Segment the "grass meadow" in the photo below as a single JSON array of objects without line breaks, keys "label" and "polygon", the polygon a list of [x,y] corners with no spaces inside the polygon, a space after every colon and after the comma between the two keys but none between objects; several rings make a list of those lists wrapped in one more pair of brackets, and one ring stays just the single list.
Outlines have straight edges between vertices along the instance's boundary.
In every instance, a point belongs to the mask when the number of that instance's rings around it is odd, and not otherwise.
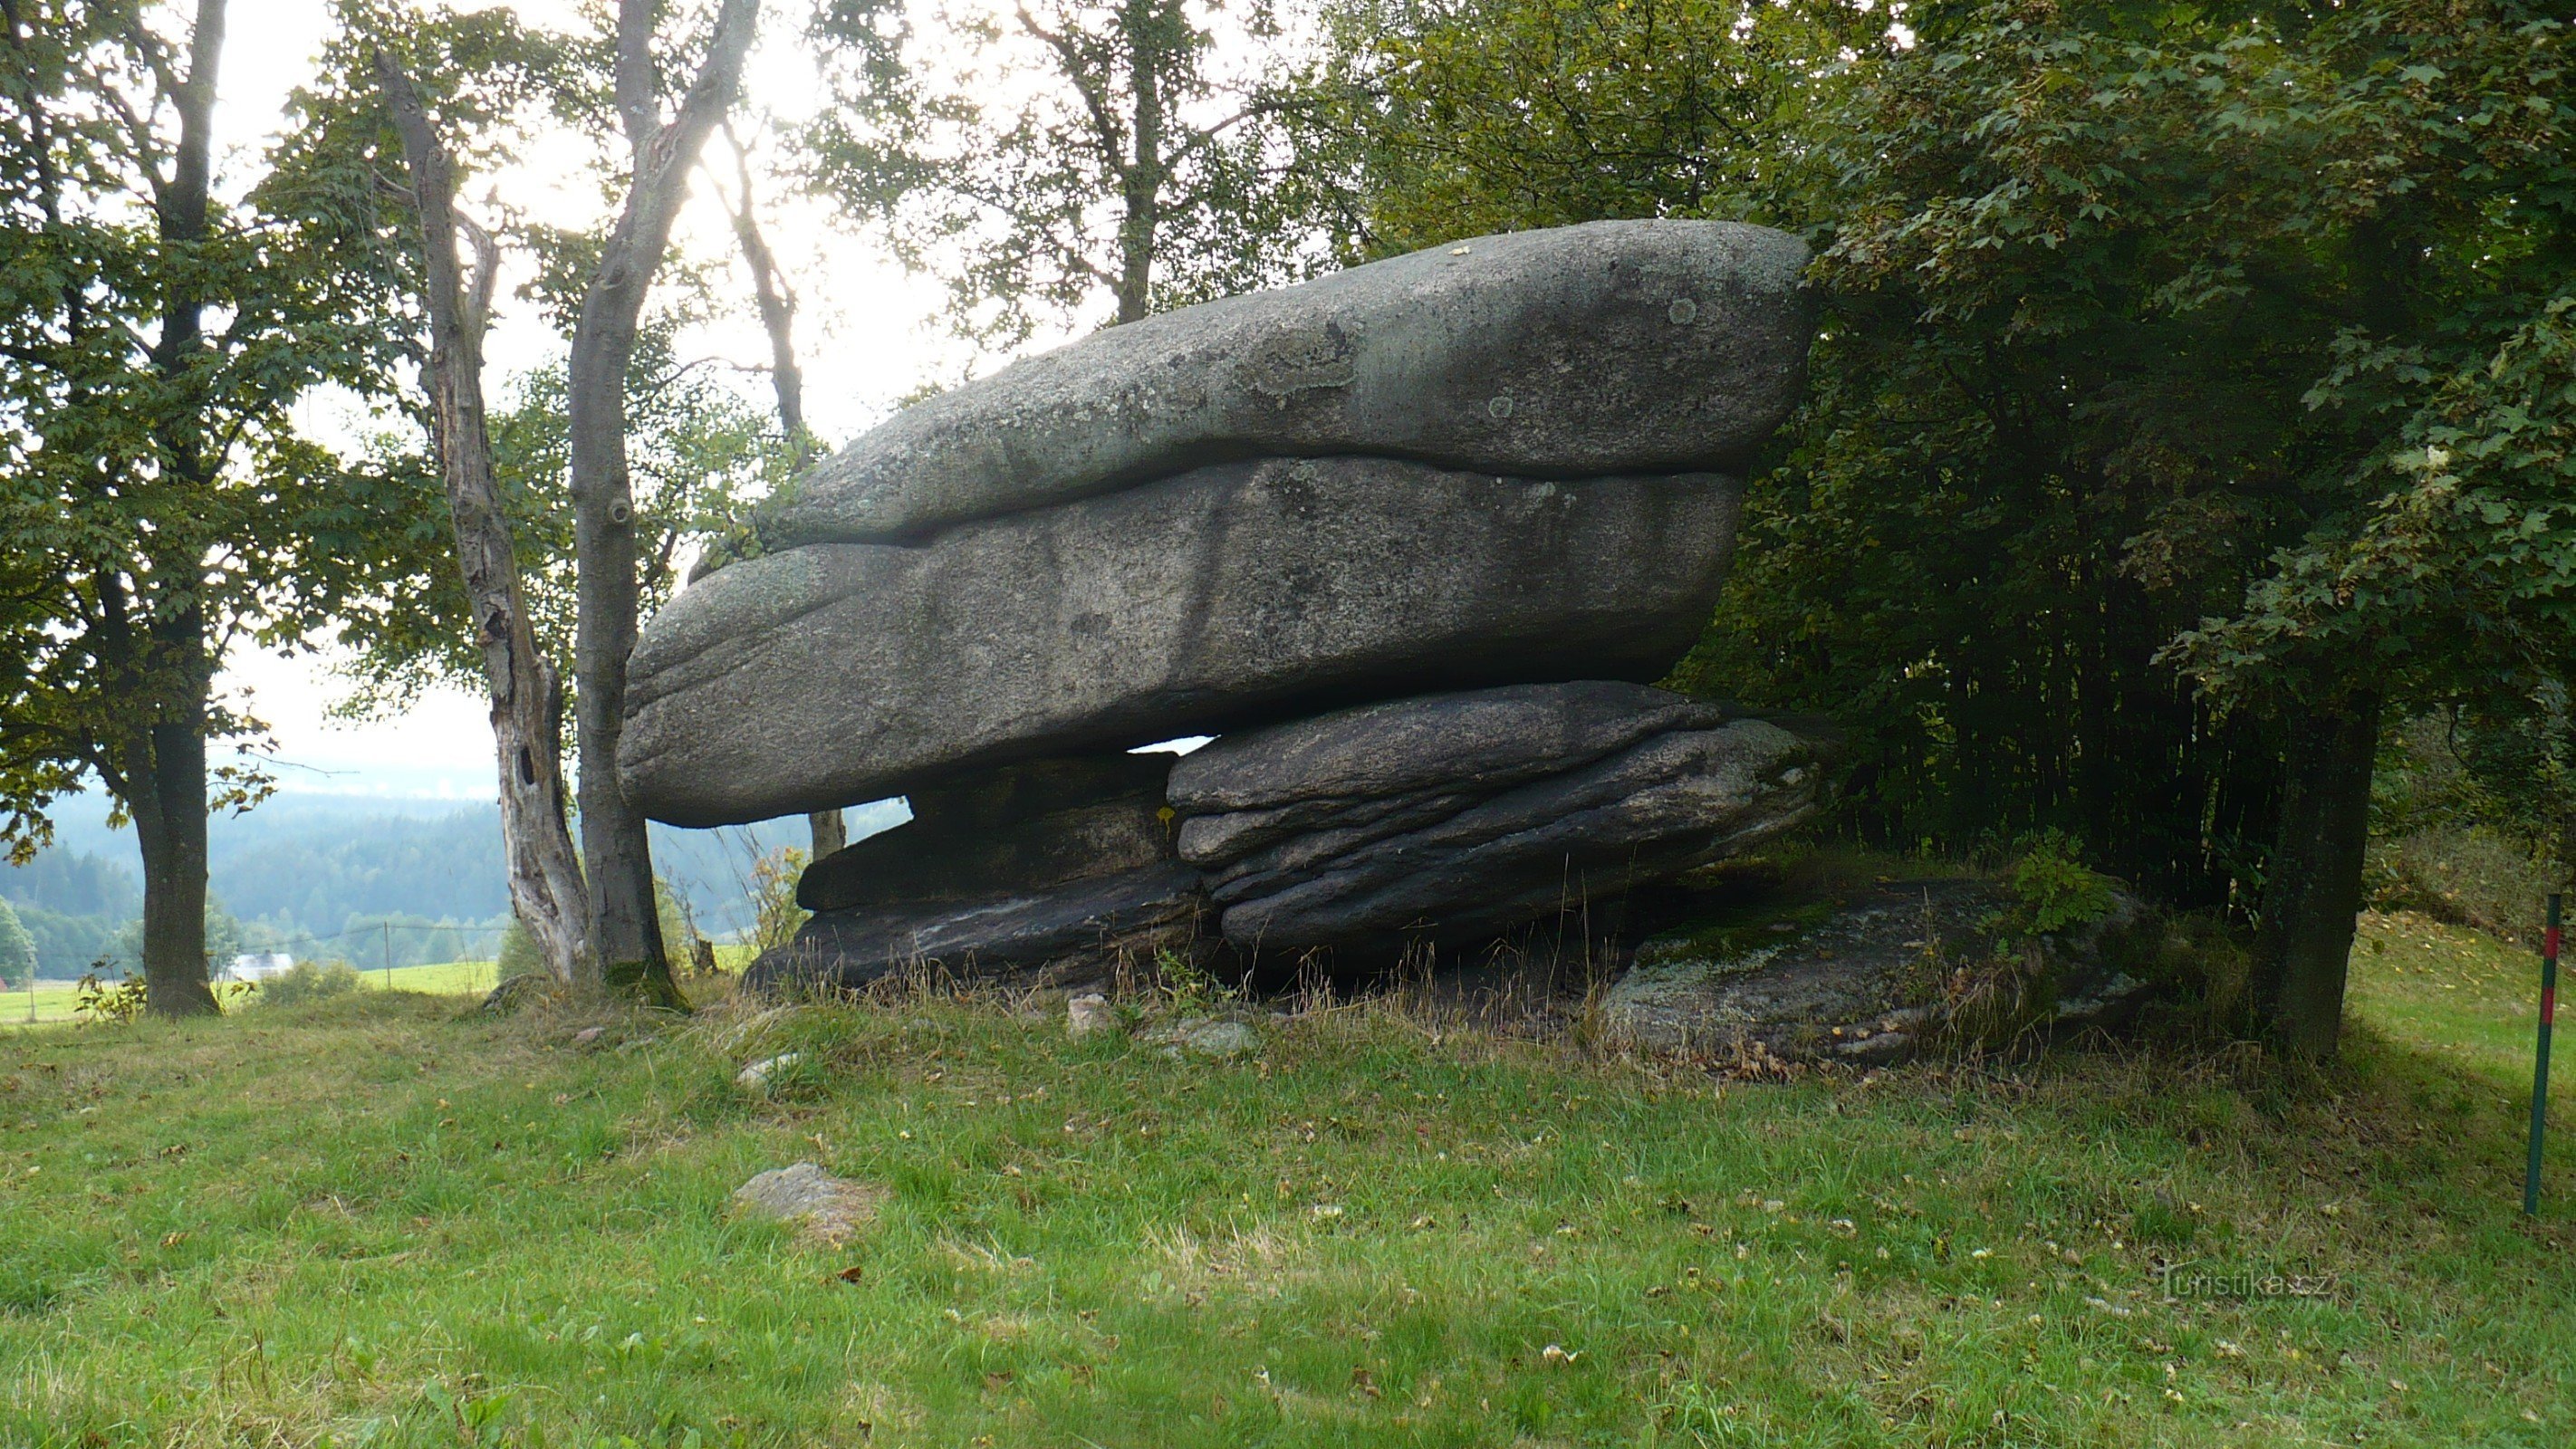
[{"label": "grass meadow", "polygon": [[[2554,1449],[2576,1441],[2576,1095],[2564,1091],[2544,1216],[2518,1213],[2533,974],[2527,957],[2475,934],[2400,915],[2365,921],[2348,1061],[2322,1080],[2288,1081],[2244,1051],[2071,1053],[2025,1067],[1938,1062],[1861,1075],[1754,1081],[1562,1043],[1512,1042],[1363,1004],[1263,1024],[1260,1050],[1238,1061],[1174,1060],[1139,1032],[1068,1039],[1059,1014],[986,1001],[758,1011],[718,1002],[695,1018],[476,1015],[454,996],[380,991],[198,1024],[52,1027],[0,1041],[0,1444],[45,1446],[1116,1446],[2494,1445]],[[729,1212],[730,1190],[759,1170],[808,1159],[882,1192],[874,1222],[838,1249]],[[734,1084],[744,1062],[794,1051],[763,1093]]]},{"label": "grass meadow", "polygon": [[[496,965],[490,961],[454,961],[361,971],[365,989],[449,995],[486,992],[496,983]],[[76,986],[67,982],[39,981],[33,993],[23,988],[0,993],[0,1028],[72,1022],[78,1019]]]}]

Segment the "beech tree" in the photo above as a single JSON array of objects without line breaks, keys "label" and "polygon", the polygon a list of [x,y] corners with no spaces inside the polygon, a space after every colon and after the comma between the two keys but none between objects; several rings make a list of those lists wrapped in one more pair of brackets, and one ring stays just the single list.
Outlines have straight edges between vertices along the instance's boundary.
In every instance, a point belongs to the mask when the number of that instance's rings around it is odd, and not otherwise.
[{"label": "beech tree", "polygon": [[[566,983],[579,979],[590,956],[588,895],[567,819],[561,753],[562,677],[537,641],[518,564],[517,547],[494,467],[483,394],[483,346],[502,258],[492,234],[457,209],[455,153],[395,52],[379,45],[374,56],[375,75],[398,134],[420,232],[421,287],[431,337],[424,379],[466,608],[490,701],[509,889],[516,919],[551,974]],[[460,262],[460,245],[473,258],[470,269]]]},{"label": "beech tree", "polygon": [[617,762],[628,661],[638,637],[641,604],[637,518],[627,450],[627,380],[650,287],[664,260],[691,173],[709,136],[731,109],[758,17],[759,0],[722,0],[706,30],[699,60],[668,116],[662,64],[653,51],[659,6],[650,0],[619,0],[614,33],[613,102],[629,150],[624,199],[586,283],[572,338],[567,376],[570,467],[579,604],[575,652],[581,830],[591,898],[591,945],[600,983],[672,1005],[680,1002],[661,937],[645,816],[626,797]]},{"label": "beech tree", "polygon": [[[391,583],[356,643],[360,705],[395,703],[430,683],[473,680],[492,694],[518,902],[532,939],[577,984],[679,1005],[660,933],[645,820],[627,804],[614,764],[626,665],[642,613],[672,585],[677,551],[748,477],[767,481],[764,427],[670,354],[675,319],[646,310],[698,152],[731,104],[758,7],[744,0],[670,17],[652,3],[622,3],[606,38],[521,29],[507,14],[379,11],[351,0],[342,13],[351,33],[324,91],[307,103],[323,132],[343,113],[356,134],[339,149],[353,167],[410,179],[403,197],[421,228],[380,249],[423,258],[412,285],[425,300],[425,421],[436,442],[461,569],[429,570]],[[613,124],[617,199],[612,219],[596,233],[513,218],[483,227],[458,206],[459,148],[473,146],[480,169],[497,177],[511,160],[506,139],[532,129],[540,106],[560,125]],[[535,261],[521,292],[569,332],[566,360],[521,375],[514,403],[488,416],[481,393],[479,339],[506,249]],[[567,693],[576,719],[582,850],[577,864],[562,834],[559,727]],[[668,118],[656,21],[668,20],[697,61]],[[577,896],[577,922],[550,903]]]},{"label": "beech tree", "polygon": [[266,788],[254,761],[217,762],[209,745],[258,741],[260,725],[214,687],[228,649],[245,641],[288,646],[330,623],[382,582],[420,566],[409,481],[341,458],[296,430],[294,407],[307,390],[327,382],[381,396],[407,333],[389,277],[363,262],[371,182],[282,146],[247,188],[218,187],[214,101],[228,18],[224,0],[199,0],[191,12],[142,0],[9,0],[0,87],[0,459],[0,632],[0,837],[21,857],[49,837],[45,812],[58,795],[95,780],[135,827],[144,865],[142,952],[148,1009],[163,1016],[215,1011],[204,954],[209,810],[253,804]]},{"label": "beech tree", "polygon": [[1001,347],[1025,341],[1041,320],[1090,316],[1105,294],[1113,323],[1307,274],[1332,260],[1313,212],[1327,195],[1297,163],[1286,122],[1306,100],[1275,62],[1221,66],[1214,47],[1221,26],[1239,31],[1238,62],[1273,54],[1282,32],[1266,2],[1231,10],[1208,0],[1031,0],[1004,20],[870,0],[828,0],[815,22],[830,105],[804,136],[813,184],[882,231],[898,258],[947,281],[956,325]]}]

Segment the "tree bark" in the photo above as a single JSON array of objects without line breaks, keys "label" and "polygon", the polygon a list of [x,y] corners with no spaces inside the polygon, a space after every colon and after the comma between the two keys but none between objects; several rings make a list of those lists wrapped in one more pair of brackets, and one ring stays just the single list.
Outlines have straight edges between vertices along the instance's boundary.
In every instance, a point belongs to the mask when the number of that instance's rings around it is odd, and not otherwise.
[{"label": "tree bark", "polygon": [[[801,373],[792,334],[795,299],[760,226],[747,153],[728,126],[727,134],[736,162],[736,200],[731,214],[738,244],[753,283],[755,301],[772,353],[771,373],[778,415],[794,471],[801,476],[818,451],[803,414]],[[837,808],[809,813],[810,860],[817,861],[844,848],[848,840],[843,812]]]},{"label": "tree bark", "polygon": [[2283,1054],[2311,1059],[2330,1058],[2337,1049],[2351,945],[2361,903],[2371,784],[2382,704],[2377,694],[2361,690],[2291,721],[2278,837],[2271,858],[2254,950],[2253,1003],[2265,1031]]},{"label": "tree bark", "polygon": [[[481,382],[482,346],[497,275],[498,252],[489,235],[454,209],[454,164],[407,75],[390,55],[377,54],[376,71],[402,140],[421,228],[432,345],[427,372],[435,433],[462,579],[484,664],[498,767],[502,825],[513,909],[553,977],[568,983],[582,977],[588,955],[587,892],[566,819],[560,747],[562,692],[555,670],[535,641],[509,525],[494,476]],[[463,275],[456,246],[461,236],[473,246],[475,263],[470,282]]]},{"label": "tree bark", "polygon": [[626,377],[646,296],[665,255],[690,172],[706,140],[732,104],[759,10],[757,0],[722,0],[705,59],[673,119],[660,123],[650,45],[656,6],[651,0],[620,0],[616,25],[615,100],[633,152],[627,195],[584,296],[573,336],[567,374],[578,615],[575,662],[580,761],[579,804],[590,890],[591,984],[634,993],[659,1004],[680,1005],[659,927],[646,819],[627,796],[617,766],[627,668],[639,627],[638,540],[626,448]]},{"label": "tree bark", "polygon": [[142,956],[146,1010],[157,1017],[181,1017],[216,1013],[220,1008],[210,988],[205,931],[208,871],[208,816],[204,691],[199,690],[193,711],[135,730],[123,755],[124,801],[135,825],[143,866]]}]

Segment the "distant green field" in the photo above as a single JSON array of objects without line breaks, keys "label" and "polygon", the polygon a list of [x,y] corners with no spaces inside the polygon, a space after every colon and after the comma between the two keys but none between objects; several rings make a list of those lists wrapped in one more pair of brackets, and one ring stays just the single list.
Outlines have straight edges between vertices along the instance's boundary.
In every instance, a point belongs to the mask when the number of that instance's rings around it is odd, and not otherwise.
[{"label": "distant green field", "polygon": [[[443,995],[476,994],[489,990],[496,982],[496,963],[489,961],[454,961],[363,971],[365,987]],[[76,1017],[76,988],[69,983],[41,982],[32,996],[24,989],[0,995],[0,1028],[74,1021]],[[256,991],[238,1001],[227,997],[228,1008],[256,1004]]]},{"label": "distant green field", "polygon": [[490,961],[453,961],[394,968],[390,971],[368,969],[364,973],[368,986],[438,994],[480,993],[489,990],[496,982],[497,963]]}]

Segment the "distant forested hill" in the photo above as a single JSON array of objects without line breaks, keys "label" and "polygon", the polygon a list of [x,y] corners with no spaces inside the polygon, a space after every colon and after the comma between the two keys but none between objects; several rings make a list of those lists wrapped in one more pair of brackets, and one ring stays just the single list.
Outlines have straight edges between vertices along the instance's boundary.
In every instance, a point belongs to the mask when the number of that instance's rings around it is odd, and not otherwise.
[{"label": "distant forested hill", "polygon": [[[222,949],[274,949],[377,965],[390,945],[393,964],[488,955],[509,911],[497,809],[490,803],[283,794],[244,816],[215,818],[209,836],[211,892],[237,928]],[[83,798],[58,811],[56,844],[22,869],[0,865],[0,896],[12,901],[38,948],[41,975],[76,976],[95,959],[122,956],[139,903],[139,863],[131,831],[109,828],[102,802]],[[721,938],[750,924],[746,900],[752,862],[766,850],[806,842],[802,818],[717,831],[654,830],[658,870],[689,904],[701,931]],[[851,811],[854,838],[905,819],[901,805],[881,804]]]}]

